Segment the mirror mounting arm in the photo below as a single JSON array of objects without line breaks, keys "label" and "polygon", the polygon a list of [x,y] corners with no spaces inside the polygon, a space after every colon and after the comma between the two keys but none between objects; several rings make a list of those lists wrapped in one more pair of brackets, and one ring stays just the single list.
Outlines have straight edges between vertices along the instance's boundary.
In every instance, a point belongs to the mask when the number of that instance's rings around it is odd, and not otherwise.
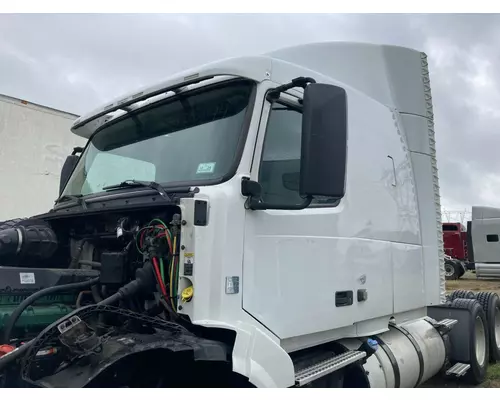
[{"label": "mirror mounting arm", "polygon": [[82,147],[74,147],[73,151],[72,151],[71,155],[75,155],[79,153],[81,154],[84,150],[84,148]]},{"label": "mirror mounting arm", "polygon": [[283,93],[290,89],[298,87],[305,89],[306,85],[317,82],[314,79],[309,77],[298,77],[294,79],[289,83],[279,86],[269,91],[266,97],[267,101],[273,102],[279,99],[281,93]]}]

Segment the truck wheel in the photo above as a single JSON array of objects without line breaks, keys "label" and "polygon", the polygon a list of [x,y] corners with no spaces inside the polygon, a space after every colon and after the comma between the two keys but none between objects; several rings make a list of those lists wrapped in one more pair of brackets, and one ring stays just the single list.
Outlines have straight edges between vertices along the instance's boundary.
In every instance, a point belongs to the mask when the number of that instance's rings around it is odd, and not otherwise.
[{"label": "truck wheel", "polygon": [[459,271],[459,269],[453,262],[449,261],[445,261],[445,279],[448,280],[454,280],[458,279]]},{"label": "truck wheel", "polygon": [[490,292],[479,292],[476,297],[482,306],[485,312],[488,324],[487,328],[490,344],[489,358],[491,362],[495,362],[500,361],[500,298],[496,293]]},{"label": "truck wheel", "polygon": [[454,301],[456,299],[476,299],[476,296],[474,292],[467,290],[457,290],[453,292],[449,295],[449,297],[450,301]]},{"label": "truck wheel", "polygon": [[454,308],[468,309],[471,314],[470,325],[464,328],[469,330],[470,336],[469,348],[470,354],[470,368],[465,377],[466,380],[475,385],[482,383],[485,379],[488,365],[489,347],[489,338],[487,330],[487,321],[485,313],[480,303],[474,299],[468,299],[458,298],[453,301],[451,306]]},{"label": "truck wheel", "polygon": [[460,262],[457,261],[456,263],[458,266],[459,272],[458,279],[459,279],[465,274],[466,270],[464,263]]},{"label": "truck wheel", "polygon": [[0,230],[9,229],[14,227],[20,222],[26,219],[27,218],[16,218],[18,219],[14,219],[3,221],[0,222]]}]

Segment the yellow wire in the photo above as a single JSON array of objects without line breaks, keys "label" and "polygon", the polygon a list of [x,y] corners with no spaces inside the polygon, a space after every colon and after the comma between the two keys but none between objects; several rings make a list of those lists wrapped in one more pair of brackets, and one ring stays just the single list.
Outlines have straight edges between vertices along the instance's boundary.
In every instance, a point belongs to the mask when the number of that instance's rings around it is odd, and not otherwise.
[{"label": "yellow wire", "polygon": [[173,290],[172,286],[173,282],[173,257],[170,263],[170,285],[169,283],[170,291],[170,297],[172,304],[172,308],[173,306]]}]

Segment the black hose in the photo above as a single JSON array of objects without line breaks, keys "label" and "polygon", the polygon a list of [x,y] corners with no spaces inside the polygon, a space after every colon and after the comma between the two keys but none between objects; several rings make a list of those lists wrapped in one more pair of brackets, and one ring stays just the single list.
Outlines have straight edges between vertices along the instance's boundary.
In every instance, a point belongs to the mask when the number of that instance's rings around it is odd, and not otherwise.
[{"label": "black hose", "polygon": [[9,344],[11,333],[16,323],[20,316],[25,310],[28,307],[40,298],[56,292],[79,290],[87,288],[92,286],[99,282],[99,277],[87,281],[49,287],[34,293],[19,304],[9,318],[5,325],[4,336],[4,344]]},{"label": "black hose", "polygon": [[115,303],[121,300],[124,296],[119,292],[116,293],[106,298],[98,303],[100,305],[110,305]]},{"label": "black hose", "polygon": [[98,303],[102,301],[103,299],[100,293],[99,289],[99,285],[93,285],[91,288],[91,292],[95,303]]}]

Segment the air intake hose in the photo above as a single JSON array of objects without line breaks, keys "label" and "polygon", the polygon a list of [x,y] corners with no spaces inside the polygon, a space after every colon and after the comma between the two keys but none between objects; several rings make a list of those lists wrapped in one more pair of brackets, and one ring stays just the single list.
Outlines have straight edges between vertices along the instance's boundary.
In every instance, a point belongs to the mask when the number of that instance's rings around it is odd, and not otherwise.
[{"label": "air intake hose", "polygon": [[0,230],[0,261],[5,258],[10,260],[14,257],[19,258],[26,256],[30,258],[47,259],[51,257],[57,249],[58,245],[57,237],[52,229],[48,225],[41,221],[31,220],[33,221],[25,220],[23,224],[9,229]]}]

